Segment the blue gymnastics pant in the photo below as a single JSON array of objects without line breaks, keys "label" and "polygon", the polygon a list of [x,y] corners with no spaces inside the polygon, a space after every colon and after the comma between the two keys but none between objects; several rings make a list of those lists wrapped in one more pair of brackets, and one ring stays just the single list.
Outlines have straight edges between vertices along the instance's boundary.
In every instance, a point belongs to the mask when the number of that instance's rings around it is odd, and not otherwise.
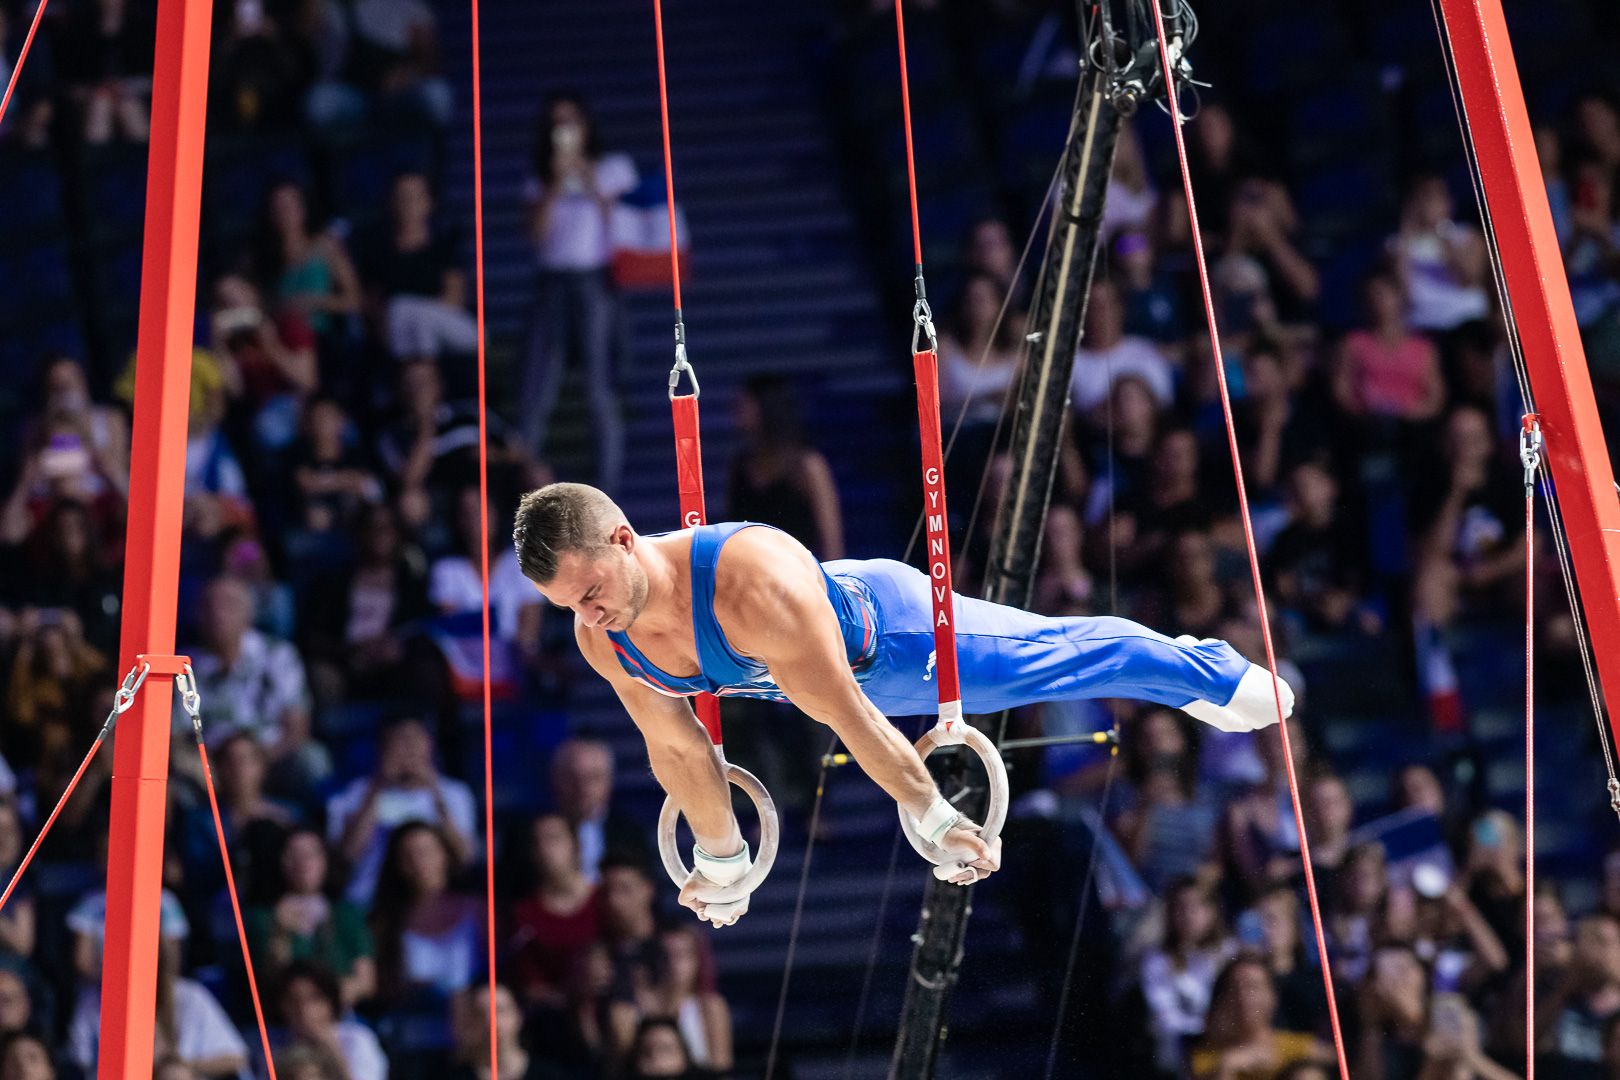
[{"label": "blue gymnastics pant", "polygon": [[[956,595],[956,635],[963,706],[967,713],[988,713],[1049,700],[1117,697],[1139,699],[1177,708],[1199,698],[1222,706],[1230,701],[1250,664],[1227,643],[1183,644],[1133,621],[1114,617],[1052,617]],[[922,571],[894,560],[841,560],[823,564],[829,574],[866,595],[876,615],[878,648],[869,665],[856,675],[868,697],[888,716],[932,714],[938,705],[933,663],[934,637],[928,578]]]}]

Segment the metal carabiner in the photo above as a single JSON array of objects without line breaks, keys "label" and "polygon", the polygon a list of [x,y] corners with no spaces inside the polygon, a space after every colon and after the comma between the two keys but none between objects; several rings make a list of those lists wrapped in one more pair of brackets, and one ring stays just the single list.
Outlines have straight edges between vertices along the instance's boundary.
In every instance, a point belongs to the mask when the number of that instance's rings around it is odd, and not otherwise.
[{"label": "metal carabiner", "polygon": [[919,297],[914,304],[913,313],[914,328],[911,345],[913,354],[917,352],[921,337],[925,332],[928,339],[930,351],[938,353],[938,341],[930,306],[925,298]]},{"label": "metal carabiner", "polygon": [[190,664],[185,664],[182,673],[175,677],[175,685],[181,696],[182,708],[190,718],[195,732],[200,741],[202,737],[202,730],[200,712],[200,694],[198,690],[195,674]]},{"label": "metal carabiner", "polygon": [[1536,471],[1540,467],[1543,444],[1543,438],[1536,414],[1527,414],[1523,419],[1520,442],[1520,457],[1524,470],[1524,481],[1527,496],[1533,493],[1534,479]]},{"label": "metal carabiner", "polygon": [[690,396],[696,399],[700,393],[700,386],[694,369],[688,360],[684,342],[677,342],[675,352],[676,358],[668,376],[668,396],[672,402],[677,396],[677,390],[681,374],[684,372],[690,380],[692,388]]},{"label": "metal carabiner", "polygon": [[128,711],[132,706],[136,695],[150,671],[150,665],[143,663],[137,668],[132,668],[115,694],[113,705],[113,715],[119,715]]}]

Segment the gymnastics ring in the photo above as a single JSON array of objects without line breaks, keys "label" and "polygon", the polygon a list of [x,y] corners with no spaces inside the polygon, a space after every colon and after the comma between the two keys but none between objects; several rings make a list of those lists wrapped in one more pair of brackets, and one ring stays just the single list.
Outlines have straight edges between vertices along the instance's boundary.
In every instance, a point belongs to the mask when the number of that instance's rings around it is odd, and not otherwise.
[{"label": "gymnastics ring", "polygon": [[[755,775],[722,759],[727,781],[745,792],[754,803],[761,823],[759,850],[749,871],[733,884],[696,892],[695,897],[706,904],[731,903],[746,897],[756,890],[770,872],[778,852],[780,837],[779,822],[773,799]],[[684,886],[692,872],[685,864],[676,842],[676,825],[682,813],[673,799],[667,796],[658,819],[658,839],[660,854],[666,872],[678,888]]]},{"label": "gymnastics ring", "polygon": [[[989,782],[989,804],[980,834],[987,844],[994,844],[1005,822],[1009,800],[1007,775],[1004,763],[994,744],[982,733],[962,719],[959,711],[952,719],[942,714],[941,721],[921,736],[915,744],[916,752],[925,759],[940,746],[965,745],[979,757],[986,769]],[[936,865],[943,866],[959,863],[957,858],[921,836],[916,820],[901,807],[899,814],[901,825],[908,840],[920,856]]]}]

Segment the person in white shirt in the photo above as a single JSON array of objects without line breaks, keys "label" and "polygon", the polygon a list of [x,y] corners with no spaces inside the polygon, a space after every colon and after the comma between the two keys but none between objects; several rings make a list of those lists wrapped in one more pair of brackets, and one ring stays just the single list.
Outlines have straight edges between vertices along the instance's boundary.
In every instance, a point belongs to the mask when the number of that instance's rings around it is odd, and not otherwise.
[{"label": "person in white shirt", "polygon": [[1447,331],[1469,321],[1487,317],[1492,307],[1486,284],[1489,272],[1488,252],[1480,230],[1453,220],[1453,200],[1445,179],[1431,174],[1416,180],[1403,205],[1400,230],[1388,243],[1407,293],[1407,322],[1418,330]]},{"label": "person in white shirt", "polygon": [[355,780],[327,802],[328,838],[351,869],[345,899],[369,908],[391,833],[412,820],[438,824],[461,867],[470,861],[477,837],[477,802],[466,784],[440,774],[433,761],[433,741],[427,727],[417,719],[398,720],[382,734],[376,770],[372,776]]},{"label": "person in white shirt", "polygon": [[[254,736],[265,749],[270,762],[270,789],[303,792],[331,774],[331,755],[311,734],[310,697],[303,663],[296,649],[289,643],[254,630],[255,603],[249,584],[233,576],[222,576],[209,583],[204,595],[201,614],[202,646],[191,651],[208,738],[216,746],[233,734],[245,731]],[[176,713],[176,725],[187,723],[184,717]]]},{"label": "person in white shirt", "polygon": [[1148,339],[1127,335],[1124,331],[1124,307],[1116,285],[1104,279],[1093,284],[1086,308],[1084,328],[1070,384],[1073,407],[1082,414],[1088,413],[1107,400],[1114,383],[1123,377],[1134,376],[1143,382],[1161,408],[1172,403],[1175,390],[1175,372],[1171,363]]},{"label": "person in white shirt", "polygon": [[[164,934],[158,953],[157,1003],[154,1048],[155,1058],[175,1057],[186,1063],[197,1077],[222,1079],[241,1075],[248,1061],[248,1047],[214,995],[201,983],[179,976],[181,938]],[[81,988],[68,1031],[69,1056],[87,1076],[96,1070],[99,1050],[101,996],[99,985],[91,982]]]},{"label": "person in white shirt", "polygon": [[614,204],[640,182],[634,164],[626,154],[603,154],[593,119],[578,96],[563,94],[551,98],[541,114],[534,156],[534,172],[527,184],[530,232],[536,246],[537,280],[520,408],[524,435],[533,450],[542,452],[566,368],[575,363],[583,370],[597,448],[600,487],[614,492],[622,472],[624,435],[612,367],[620,315],[607,270],[612,257],[611,227]]}]

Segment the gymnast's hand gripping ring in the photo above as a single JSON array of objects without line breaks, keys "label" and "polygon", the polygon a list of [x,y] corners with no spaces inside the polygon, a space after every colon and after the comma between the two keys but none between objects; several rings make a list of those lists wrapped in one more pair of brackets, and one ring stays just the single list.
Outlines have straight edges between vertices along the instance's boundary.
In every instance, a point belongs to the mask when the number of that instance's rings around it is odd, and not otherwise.
[{"label": "gymnast's hand gripping ring", "polygon": [[[940,746],[964,745],[978,755],[985,767],[988,776],[989,800],[980,835],[987,844],[993,844],[998,837],[1005,822],[1009,800],[1006,769],[998,750],[986,736],[963,719],[958,705],[955,709],[942,711],[939,722],[919,738],[915,744],[916,752],[924,759]],[[925,859],[942,867],[959,862],[958,858],[922,836],[916,820],[901,807],[899,814],[902,829],[914,849]]]},{"label": "gymnast's hand gripping ring", "polygon": [[[760,835],[757,855],[749,871],[734,883],[697,892],[696,899],[709,904],[731,903],[748,896],[762,884],[772,867],[778,852],[780,837],[779,821],[773,800],[763,784],[750,772],[724,760],[723,753],[717,747],[728,782],[745,792],[754,803],[760,820]],[[684,886],[692,872],[686,865],[677,845],[676,828],[681,812],[674,800],[667,795],[658,820],[658,842],[661,859],[668,875],[678,888]]]}]

